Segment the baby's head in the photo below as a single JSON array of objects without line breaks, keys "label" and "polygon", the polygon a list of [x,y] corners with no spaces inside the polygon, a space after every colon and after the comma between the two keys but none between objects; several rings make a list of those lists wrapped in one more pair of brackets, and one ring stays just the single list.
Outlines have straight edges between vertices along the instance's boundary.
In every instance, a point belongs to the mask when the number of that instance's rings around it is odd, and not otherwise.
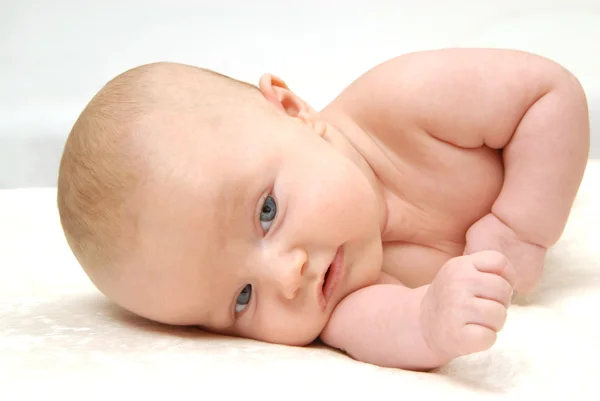
[{"label": "baby's head", "polygon": [[[306,345],[320,334],[336,305],[350,293],[374,281],[381,266],[380,216],[374,190],[361,168],[349,156],[352,146],[340,129],[334,128],[276,77],[263,75],[258,88],[207,70],[181,64],[159,63],[134,68],[114,78],[95,96],[80,115],[67,140],[60,167],[58,185],[58,203],[63,230],[74,255],[97,288],[115,302],[134,313],[156,321],[177,325],[196,325],[216,332],[285,344]],[[337,255],[335,268],[326,273]]]}]

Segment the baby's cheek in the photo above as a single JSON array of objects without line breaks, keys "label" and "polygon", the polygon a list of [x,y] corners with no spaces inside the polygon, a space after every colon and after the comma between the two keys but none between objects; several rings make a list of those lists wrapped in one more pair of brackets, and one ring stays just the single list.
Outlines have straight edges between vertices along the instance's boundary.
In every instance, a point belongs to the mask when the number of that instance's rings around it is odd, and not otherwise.
[{"label": "baby's cheek", "polygon": [[296,311],[286,310],[279,308],[274,302],[269,305],[260,305],[265,307],[260,311],[260,315],[256,315],[246,333],[242,333],[242,337],[252,338],[260,341],[295,346],[302,346],[307,345],[314,341],[320,334],[327,322],[327,316],[319,311],[313,310],[307,305],[305,310],[299,303]]},{"label": "baby's cheek", "polygon": [[337,199],[339,210],[346,218],[353,228],[369,231],[378,225],[377,199],[373,191],[370,186],[365,184],[365,180],[358,179],[348,180],[340,190],[340,195]]}]

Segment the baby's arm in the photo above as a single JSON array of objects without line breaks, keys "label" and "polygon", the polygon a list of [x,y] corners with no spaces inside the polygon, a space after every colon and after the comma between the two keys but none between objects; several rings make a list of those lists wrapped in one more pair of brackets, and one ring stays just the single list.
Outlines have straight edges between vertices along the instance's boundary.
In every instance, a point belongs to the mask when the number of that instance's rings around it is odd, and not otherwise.
[{"label": "baby's arm", "polygon": [[361,125],[376,132],[380,129],[402,132],[412,129],[425,132],[438,139],[462,148],[473,149],[483,146],[503,150],[505,177],[503,187],[489,214],[473,225],[467,235],[466,254],[485,249],[494,249],[506,254],[520,274],[517,290],[526,292],[532,289],[538,277],[546,250],[556,242],[562,233],[586,166],[589,149],[589,121],[585,95],[578,81],[566,69],[544,58],[519,51],[483,49],[450,49],[416,53],[396,58],[373,69],[358,80],[341,95],[337,103]]},{"label": "baby's arm", "polygon": [[485,350],[492,346],[506,319],[506,309],[509,304],[516,273],[504,256],[495,252],[479,252],[474,254],[451,259],[442,267],[431,285],[410,289],[405,287],[389,276],[382,282],[391,284],[379,284],[364,288],[349,295],[337,306],[321,336],[322,341],[334,347],[341,349],[357,360],[382,366],[414,370],[429,370],[440,366],[458,356]]},{"label": "baby's arm", "polygon": [[557,242],[563,231],[586,166],[589,149],[589,125],[587,105],[584,93],[577,80],[564,70],[553,64],[540,61],[538,66],[541,79],[534,102],[524,109],[524,114],[514,131],[493,135],[482,133],[482,139],[488,146],[502,148],[505,171],[504,183],[500,193],[493,205],[492,212],[475,223],[468,231],[465,254],[487,249],[493,249],[503,252],[511,259],[519,271],[517,290],[524,293],[532,291],[538,282],[543,266],[546,250]]},{"label": "baby's arm", "polygon": [[364,288],[346,297],[336,308],[321,336],[322,341],[329,345],[344,351],[357,360],[382,366],[415,370],[427,370],[443,365],[448,360],[432,350],[425,340],[420,322],[421,310],[421,303],[427,288],[410,289],[401,285],[381,284]]}]

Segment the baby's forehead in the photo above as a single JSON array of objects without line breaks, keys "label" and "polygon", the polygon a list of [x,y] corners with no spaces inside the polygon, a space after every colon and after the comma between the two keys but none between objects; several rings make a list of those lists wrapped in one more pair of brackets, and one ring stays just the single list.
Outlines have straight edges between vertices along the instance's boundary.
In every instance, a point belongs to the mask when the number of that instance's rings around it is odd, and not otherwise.
[{"label": "baby's forehead", "polygon": [[142,157],[146,160],[147,172],[156,191],[166,194],[170,193],[173,199],[173,204],[187,204],[182,210],[202,205],[210,205],[212,213],[222,210],[222,201],[238,194],[248,196],[246,192],[255,190],[265,184],[269,174],[273,172],[275,164],[273,160],[283,157],[274,144],[276,135],[269,131],[269,125],[259,123],[253,124],[252,121],[259,121],[258,117],[214,126],[197,122],[185,113],[181,114],[158,113],[151,119],[147,120],[146,125],[150,132],[143,141]]}]

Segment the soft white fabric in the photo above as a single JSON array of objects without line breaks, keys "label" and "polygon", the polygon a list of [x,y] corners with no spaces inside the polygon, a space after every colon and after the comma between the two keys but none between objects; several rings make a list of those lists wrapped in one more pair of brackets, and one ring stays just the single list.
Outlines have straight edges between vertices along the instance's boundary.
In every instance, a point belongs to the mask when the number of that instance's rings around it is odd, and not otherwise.
[{"label": "soft white fabric", "polygon": [[519,298],[511,308],[508,321],[495,346],[489,351],[456,360],[434,373],[417,373],[377,367],[357,362],[342,354],[321,346],[295,348],[209,335],[192,328],[171,328],[152,323],[123,312],[100,295],[88,281],[69,251],[61,231],[56,210],[54,189],[25,189],[0,191],[0,400],[72,400],[145,399],[229,399],[234,395],[240,399],[323,399],[327,397],[371,397],[375,399],[538,400],[596,400],[600,398],[597,382],[600,377],[597,361],[600,357],[600,241],[600,162],[591,162],[563,238],[549,254],[542,284],[537,292],[526,299]]}]

